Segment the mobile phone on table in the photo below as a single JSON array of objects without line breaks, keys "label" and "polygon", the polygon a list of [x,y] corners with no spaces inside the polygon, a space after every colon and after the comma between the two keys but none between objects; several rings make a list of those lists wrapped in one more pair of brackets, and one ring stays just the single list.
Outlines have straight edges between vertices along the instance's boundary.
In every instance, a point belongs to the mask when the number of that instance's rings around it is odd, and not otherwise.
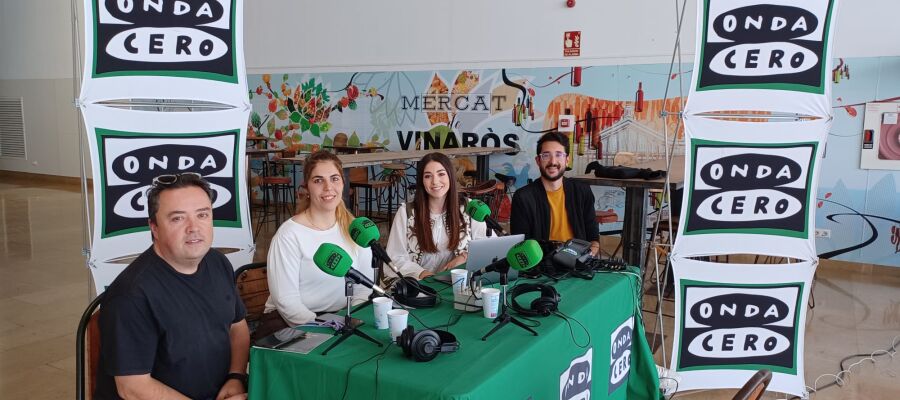
[{"label": "mobile phone on table", "polygon": [[[344,323],[345,318],[346,317],[331,313],[327,313],[319,315],[314,320],[321,322],[336,321],[340,323]],[[351,327],[357,327],[364,324],[364,321],[356,318],[351,317]]]},{"label": "mobile phone on table", "polygon": [[283,347],[302,339],[306,336],[306,332],[301,330],[288,327],[275,332],[265,337],[258,339],[255,343],[256,346],[275,349]]}]

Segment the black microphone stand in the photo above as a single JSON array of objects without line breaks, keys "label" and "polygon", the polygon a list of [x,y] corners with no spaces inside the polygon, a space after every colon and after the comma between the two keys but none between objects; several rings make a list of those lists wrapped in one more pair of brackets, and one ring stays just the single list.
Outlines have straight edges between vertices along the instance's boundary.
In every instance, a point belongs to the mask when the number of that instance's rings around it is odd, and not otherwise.
[{"label": "black microphone stand", "polygon": [[492,232],[498,237],[505,236],[505,232],[503,230],[501,225],[490,217],[485,218],[485,222],[487,226],[487,231],[486,233],[489,238]]},{"label": "black microphone stand", "polygon": [[508,269],[503,271],[500,275],[501,290],[500,297],[500,312],[493,322],[497,324],[487,334],[482,337],[483,342],[485,340],[501,328],[511,322],[538,337],[538,333],[520,321],[509,314],[506,304],[506,293],[508,282]]},{"label": "black microphone stand", "polygon": [[[381,286],[381,282],[383,271],[383,263],[378,257],[372,257],[372,267],[374,270],[374,281],[376,285]],[[369,305],[373,303],[373,299],[378,296],[377,292],[373,290],[372,292],[366,301],[356,306],[352,311],[356,312]]]},{"label": "black microphone stand", "polygon": [[349,278],[345,277],[345,294],[347,301],[347,312],[344,318],[344,323],[341,329],[335,331],[335,335],[341,334],[341,336],[320,354],[325,355],[331,350],[352,335],[356,335],[368,340],[376,344],[380,347],[384,346],[372,337],[357,329],[357,327],[352,325],[351,308],[351,303],[352,299],[354,282]]}]

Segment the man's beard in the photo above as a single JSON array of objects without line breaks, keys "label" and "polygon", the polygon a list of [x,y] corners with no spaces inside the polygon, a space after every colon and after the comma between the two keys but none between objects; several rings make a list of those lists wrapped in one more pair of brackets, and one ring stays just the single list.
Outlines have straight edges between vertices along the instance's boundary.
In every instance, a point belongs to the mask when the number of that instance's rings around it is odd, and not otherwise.
[{"label": "man's beard", "polygon": [[[552,164],[540,169],[540,173],[543,178],[549,181],[556,181],[562,178],[564,174],[565,170],[560,164]],[[556,167],[559,172],[556,176],[552,176],[547,173],[547,169],[551,167]]]}]

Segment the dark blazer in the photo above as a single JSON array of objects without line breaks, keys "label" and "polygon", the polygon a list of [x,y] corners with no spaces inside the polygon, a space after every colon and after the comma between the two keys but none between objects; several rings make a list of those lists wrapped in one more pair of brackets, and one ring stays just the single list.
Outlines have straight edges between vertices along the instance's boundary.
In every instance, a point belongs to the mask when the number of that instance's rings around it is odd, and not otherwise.
[{"label": "dark blazer", "polygon": [[[540,178],[517,190],[514,194],[511,207],[510,224],[511,234],[524,234],[526,239],[548,240],[550,227],[550,208],[546,193]],[[565,193],[565,201],[566,213],[575,238],[588,241],[597,241],[599,237],[599,227],[596,221],[594,204],[595,198],[589,185],[563,177],[563,189]]]}]

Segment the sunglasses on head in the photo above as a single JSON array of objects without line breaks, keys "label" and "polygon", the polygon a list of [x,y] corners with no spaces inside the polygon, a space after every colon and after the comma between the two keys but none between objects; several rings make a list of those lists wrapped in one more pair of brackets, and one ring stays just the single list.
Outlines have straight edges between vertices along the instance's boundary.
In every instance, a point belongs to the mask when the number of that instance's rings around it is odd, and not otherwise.
[{"label": "sunglasses on head", "polygon": [[202,175],[194,172],[185,172],[178,174],[167,174],[158,176],[153,179],[152,184],[153,187],[168,186],[176,183],[180,180],[184,178],[188,178],[198,180],[202,178]]}]

